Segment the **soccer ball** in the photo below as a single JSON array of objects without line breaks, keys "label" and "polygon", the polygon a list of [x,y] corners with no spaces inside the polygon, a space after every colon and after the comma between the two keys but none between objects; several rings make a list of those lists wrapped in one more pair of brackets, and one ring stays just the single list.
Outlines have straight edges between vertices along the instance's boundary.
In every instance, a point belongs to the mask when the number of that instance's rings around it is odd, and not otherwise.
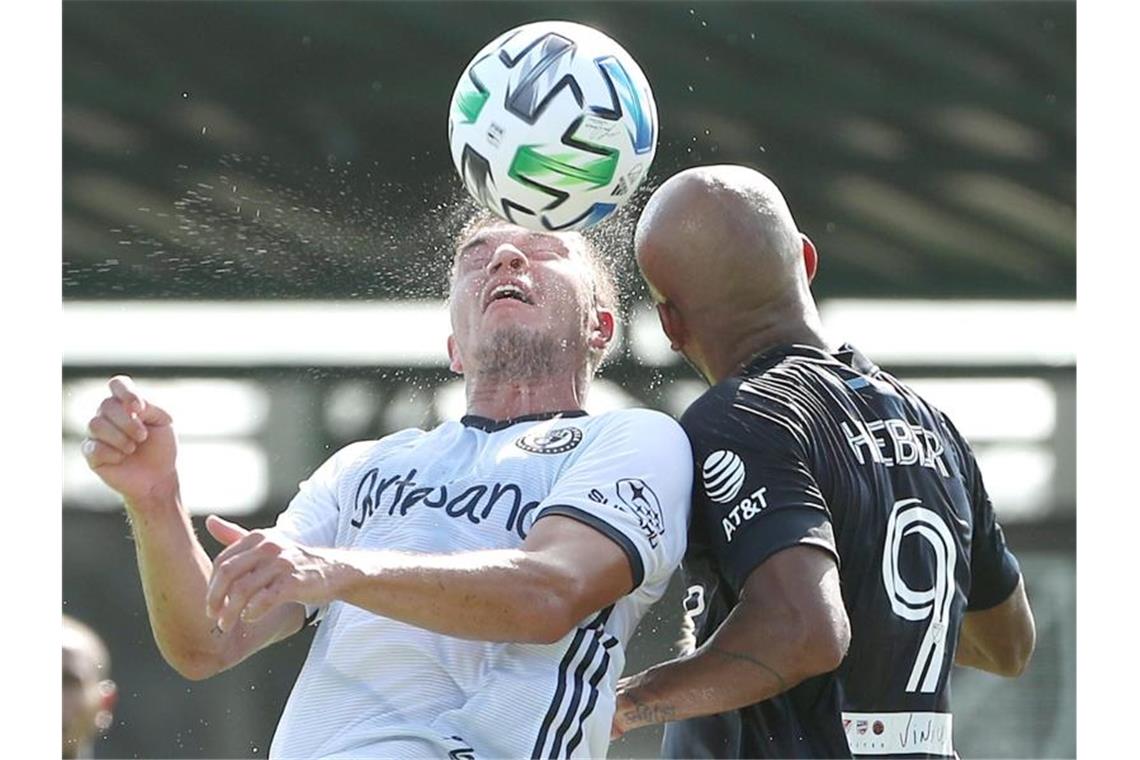
[{"label": "soccer ball", "polygon": [[507,221],[534,230],[582,230],[598,223],[629,199],[646,174],[655,154],[658,128],[655,102],[646,78],[632,57],[604,33],[578,23],[555,21],[526,24],[502,34],[479,51],[460,77],[449,108],[448,132],[453,161],[468,191],[476,200]]}]

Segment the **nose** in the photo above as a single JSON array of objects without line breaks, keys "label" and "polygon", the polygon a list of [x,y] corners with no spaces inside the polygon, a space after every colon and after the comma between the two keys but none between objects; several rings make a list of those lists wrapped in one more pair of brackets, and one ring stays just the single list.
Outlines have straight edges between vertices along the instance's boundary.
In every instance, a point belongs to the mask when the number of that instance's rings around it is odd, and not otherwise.
[{"label": "nose", "polygon": [[505,267],[510,270],[522,270],[526,268],[529,262],[525,254],[518,248],[512,244],[508,243],[502,243],[495,251],[488,264],[488,270],[493,273],[502,267]]}]

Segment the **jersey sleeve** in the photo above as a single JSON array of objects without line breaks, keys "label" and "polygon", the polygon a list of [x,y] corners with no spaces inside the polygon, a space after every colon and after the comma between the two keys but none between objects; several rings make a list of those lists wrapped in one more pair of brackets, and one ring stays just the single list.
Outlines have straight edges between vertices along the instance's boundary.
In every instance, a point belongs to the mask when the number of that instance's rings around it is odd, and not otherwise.
[{"label": "jersey sleeve", "polygon": [[[324,462],[305,480],[300,483],[298,491],[284,511],[279,514],[274,528],[289,539],[303,545],[329,547],[334,546],[336,537],[339,517],[339,508],[337,496],[339,480],[344,472],[371,443],[361,442],[344,447]],[[310,622],[324,612],[320,609],[306,604],[306,621]]]},{"label": "jersey sleeve", "polygon": [[693,448],[695,478],[692,513],[694,531],[698,532],[734,593],[739,594],[751,572],[776,552],[798,545],[817,546],[839,562],[828,505],[811,470],[806,446],[793,421],[783,417],[778,409],[746,411],[735,407],[722,388],[715,388],[691,406],[681,420]]},{"label": "jersey sleeve", "polygon": [[1015,589],[1021,577],[1019,563],[1007,544],[1002,528],[997,521],[992,502],[986,490],[981,472],[971,447],[945,415],[942,415],[962,455],[962,473],[970,499],[973,519],[973,531],[970,562],[971,584],[967,602],[967,611],[988,610],[1006,600]]},{"label": "jersey sleeve", "polygon": [[692,479],[691,450],[683,431],[675,420],[659,412],[641,409],[616,412],[612,423],[596,426],[577,454],[560,475],[550,493],[535,512],[535,520],[552,515],[562,515],[590,525],[615,542],[629,558],[635,589],[646,582],[667,579],[680,563],[685,547]]}]

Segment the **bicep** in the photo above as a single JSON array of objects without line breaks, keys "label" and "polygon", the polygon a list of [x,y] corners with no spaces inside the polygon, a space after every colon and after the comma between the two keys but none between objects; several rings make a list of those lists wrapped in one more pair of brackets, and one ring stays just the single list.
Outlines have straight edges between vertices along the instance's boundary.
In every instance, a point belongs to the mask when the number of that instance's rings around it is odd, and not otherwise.
[{"label": "bicep", "polygon": [[721,626],[699,651],[715,654],[743,665],[756,666],[755,674],[767,673],[748,693],[750,701],[766,698],[793,686],[804,679],[837,668],[845,654],[850,638],[849,624],[840,593],[838,570],[834,558],[827,552],[813,546],[797,545],[774,554],[753,570],[746,579],[739,601]]},{"label": "bicep", "polygon": [[801,544],[776,552],[750,573],[744,583],[740,600],[754,606],[778,609],[809,624],[846,625],[846,615],[842,600],[837,563],[832,553],[812,545]]},{"label": "bicep", "polygon": [[764,631],[774,624],[788,631],[821,632],[847,628],[847,617],[843,605],[836,562],[830,554],[813,546],[797,545],[775,553],[752,571],[745,580],[738,604],[717,634],[722,641],[729,639],[746,647],[751,640],[768,645]]},{"label": "bicep", "polygon": [[535,522],[521,548],[529,560],[540,566],[554,578],[553,582],[567,589],[567,595],[574,607],[574,616],[580,619],[615,602],[634,588],[634,575],[628,550],[610,535],[578,519],[557,514],[552,514],[540,518]]}]

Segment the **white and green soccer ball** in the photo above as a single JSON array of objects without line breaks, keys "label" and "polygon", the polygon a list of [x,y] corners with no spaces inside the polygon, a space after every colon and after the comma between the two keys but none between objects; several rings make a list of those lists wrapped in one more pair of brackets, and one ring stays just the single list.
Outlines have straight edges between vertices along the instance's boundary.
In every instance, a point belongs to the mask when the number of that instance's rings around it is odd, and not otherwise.
[{"label": "white and green soccer ball", "polygon": [[533,230],[581,230],[599,223],[629,199],[647,173],[656,151],[658,128],[656,107],[648,82],[634,59],[609,37],[595,29],[572,22],[552,21],[527,24],[506,32],[481,49],[461,75],[451,101],[448,128],[452,159],[467,189],[475,199],[505,220]]}]

